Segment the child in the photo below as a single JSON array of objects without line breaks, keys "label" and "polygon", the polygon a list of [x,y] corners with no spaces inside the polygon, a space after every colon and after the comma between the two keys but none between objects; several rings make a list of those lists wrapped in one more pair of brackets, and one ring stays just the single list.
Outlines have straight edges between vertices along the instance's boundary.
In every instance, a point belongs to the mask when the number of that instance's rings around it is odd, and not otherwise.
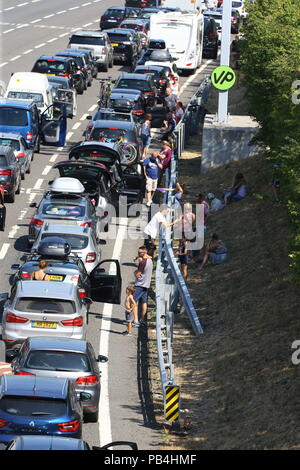
[{"label": "child", "polygon": [[125,317],[127,324],[127,330],[123,332],[123,335],[130,336],[131,336],[132,330],[132,322],[134,318],[134,314],[137,309],[137,305],[133,297],[133,294],[135,290],[135,286],[128,286],[126,289],[126,296],[124,305],[125,307]]},{"label": "child", "polygon": [[180,259],[182,273],[184,280],[187,280],[188,270],[188,256],[187,243],[187,239],[184,237],[180,240],[179,249],[176,254],[179,256],[179,261]]}]

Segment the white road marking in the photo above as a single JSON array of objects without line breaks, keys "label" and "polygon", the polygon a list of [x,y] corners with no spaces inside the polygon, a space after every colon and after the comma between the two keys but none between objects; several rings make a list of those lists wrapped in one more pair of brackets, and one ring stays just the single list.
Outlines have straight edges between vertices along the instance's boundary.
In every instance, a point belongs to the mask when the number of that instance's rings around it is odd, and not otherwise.
[{"label": "white road marking", "polygon": [[65,32],[67,33],[63,33],[58,36],[60,37],[64,37],[70,34],[69,32]]},{"label": "white road marking", "polygon": [[17,232],[20,227],[18,225],[14,225],[8,234],[8,238],[15,238]]},{"label": "white road marking", "polygon": [[20,7],[28,4],[30,2],[23,2],[25,3],[18,4],[17,7]]},{"label": "white road marking", "polygon": [[28,204],[32,203],[34,198],[35,198],[36,194],[37,193],[30,193],[28,200]]},{"label": "white road marking", "polygon": [[14,31],[14,28],[10,28],[12,29],[9,29],[3,32],[3,34],[10,33],[8,32]]},{"label": "white road marking", "polygon": [[16,27],[18,28],[15,29],[21,29],[21,28],[29,26],[29,24],[22,24]]},{"label": "white road marking", "polygon": [[35,190],[36,190],[40,189],[43,183],[44,179],[40,179],[42,178],[38,179],[33,188]]},{"label": "white road marking", "polygon": [[181,88],[180,92],[182,93],[185,89],[200,73],[209,65],[215,61],[212,59],[209,60],[201,66],[195,74],[191,75]]},{"label": "white road marking", "polygon": [[[101,411],[101,417],[99,423],[100,446],[112,441],[111,423],[110,414],[108,383],[108,363],[101,363],[101,391],[99,403],[99,408]],[[99,341],[99,354],[107,356],[109,348],[109,333],[111,326],[111,317],[114,306],[111,304],[104,304]],[[128,218],[121,218],[119,221],[119,228],[117,234],[111,259],[120,259],[123,244],[127,231]],[[112,274],[110,270],[108,274]]]},{"label": "white road marking", "polygon": [[93,24],[92,22],[88,23],[87,22],[84,26],[83,24],[83,27],[87,27]]},{"label": "white road marking", "polygon": [[3,62],[5,63],[1,63],[0,66],[1,67],[2,67],[8,64],[8,62]]},{"label": "white road marking", "polygon": [[72,130],[75,130],[79,128],[81,124],[82,123],[78,122],[75,124],[74,125],[72,128]]},{"label": "white road marking", "polygon": [[59,38],[55,37],[51,39],[46,42],[51,43],[58,39]]},{"label": "white road marking", "polygon": [[25,55],[33,51],[33,49],[30,49],[24,52],[23,51],[23,55]]},{"label": "white road marking", "polygon": [[99,105],[96,104],[94,105],[92,105],[88,110],[89,112],[93,112],[97,107]]},{"label": "white road marking", "polygon": [[58,156],[58,154],[54,154],[50,159],[49,161],[51,162],[55,162]]},{"label": "white road marking", "polygon": [[10,246],[10,244],[8,243],[4,243],[2,246],[1,250],[0,251],[0,259],[4,259]]},{"label": "white road marking", "polygon": [[37,19],[30,22],[32,24],[36,23],[40,21],[42,21],[42,19]]},{"label": "white road marking", "polygon": [[56,16],[54,14],[50,14],[50,15],[45,16],[42,18],[47,19],[51,17]]},{"label": "white road marking", "polygon": [[86,119],[88,115],[89,114],[85,114],[79,119],[82,121],[86,120]]},{"label": "white road marking", "polygon": [[21,57],[19,54],[18,56],[14,56],[16,57],[10,59],[10,61],[14,61],[20,58]]},{"label": "white road marking", "polygon": [[69,11],[71,11],[79,8],[79,6],[74,7],[70,8],[69,7]]},{"label": "white road marking", "polygon": [[50,165],[47,165],[44,170],[43,169],[42,176],[43,176],[47,175],[52,168]]},{"label": "white road marking", "polygon": [[16,7],[7,7],[9,8],[5,8],[4,11],[8,11],[13,9]]},{"label": "white road marking", "polygon": [[69,140],[72,136],[74,133],[72,132],[68,132],[66,136],[66,140]]},{"label": "white road marking", "polygon": [[63,10],[55,13],[58,15],[66,12],[66,10]]},{"label": "white road marking", "polygon": [[26,214],[28,209],[23,209],[25,210],[21,210],[20,215],[18,218],[18,220],[23,220]]},{"label": "white road marking", "polygon": [[81,5],[83,7],[91,4],[93,2],[88,2]]},{"label": "white road marking", "polygon": [[36,49],[42,47],[46,45],[46,43],[42,43],[36,46],[33,47],[36,48]]}]

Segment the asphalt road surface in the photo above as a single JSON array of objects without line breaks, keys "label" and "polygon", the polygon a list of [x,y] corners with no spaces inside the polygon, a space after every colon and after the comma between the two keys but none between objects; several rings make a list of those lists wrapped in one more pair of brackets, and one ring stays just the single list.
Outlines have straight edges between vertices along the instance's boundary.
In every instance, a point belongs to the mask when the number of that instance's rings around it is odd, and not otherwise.
[{"label": "asphalt road surface", "polygon": [[[108,355],[110,362],[101,365],[102,375],[99,423],[84,423],[83,438],[91,445],[102,445],[112,440],[129,440],[136,441],[140,449],[158,449],[160,435],[155,426],[148,386],[147,370],[145,359],[146,329],[135,329],[132,337],[122,337],[124,314],[123,306],[112,306],[108,304],[94,303],[90,311],[96,314],[90,316],[87,339],[92,343],[96,353]],[[1,46],[0,77],[7,84],[12,72],[23,71],[30,71],[36,59],[43,54],[54,54],[67,46],[69,36],[72,31],[82,29],[98,29],[99,19],[102,13],[110,6],[122,6],[124,2],[100,0],[83,1],[77,0],[33,0],[24,1],[10,0],[10,2],[1,2],[0,11]],[[42,147],[40,154],[35,154],[30,174],[22,182],[21,194],[17,196],[14,204],[7,204],[6,233],[0,233],[0,293],[8,292],[13,271],[11,265],[21,262],[24,255],[30,251],[27,242],[28,225],[35,210],[29,207],[31,202],[39,202],[50,181],[57,177],[57,172],[51,168],[54,163],[68,158],[68,148],[82,139],[82,133],[87,124],[86,115],[91,113],[97,108],[98,82],[94,80],[92,85],[82,96],[78,96],[78,115],[68,122],[67,142],[64,148]],[[108,241],[102,248],[102,259],[111,258],[119,258],[121,265],[123,284],[122,303],[126,285],[133,281],[134,261],[138,247],[143,241],[143,237],[134,241],[127,237],[127,226],[135,220],[124,218],[115,220],[116,238]],[[197,89],[203,75],[211,72],[216,62],[204,60],[202,66],[193,77],[182,77],[180,81],[183,90],[181,98],[185,104]],[[99,73],[98,77],[109,75],[116,79],[121,71],[129,71],[127,67],[116,65],[106,74]],[[140,217],[147,219],[146,207]]]}]

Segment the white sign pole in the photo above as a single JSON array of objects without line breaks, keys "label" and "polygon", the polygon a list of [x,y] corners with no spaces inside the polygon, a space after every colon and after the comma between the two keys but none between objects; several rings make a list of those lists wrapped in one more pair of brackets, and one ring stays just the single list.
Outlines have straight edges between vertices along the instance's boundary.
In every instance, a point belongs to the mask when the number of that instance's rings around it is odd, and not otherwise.
[{"label": "white sign pole", "polygon": [[[231,20],[232,0],[223,0],[223,9],[222,24],[221,47],[221,55],[220,66],[230,66],[230,56],[231,34]],[[228,91],[219,91],[218,117],[218,123],[224,123],[228,121]]]}]

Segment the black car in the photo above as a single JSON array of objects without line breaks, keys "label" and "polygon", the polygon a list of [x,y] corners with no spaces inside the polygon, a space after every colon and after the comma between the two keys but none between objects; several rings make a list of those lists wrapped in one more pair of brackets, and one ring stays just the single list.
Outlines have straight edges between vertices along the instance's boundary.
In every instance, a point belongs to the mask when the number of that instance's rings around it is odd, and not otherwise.
[{"label": "black car", "polygon": [[3,186],[4,190],[5,197],[8,202],[14,202],[15,198],[15,194],[19,194],[21,186],[21,167],[16,158],[14,152],[12,148],[7,146],[0,146],[0,185]]},{"label": "black car", "polygon": [[139,54],[140,46],[134,34],[130,31],[125,29],[116,28],[105,31],[109,37],[110,40],[113,47],[113,55],[114,59],[125,63],[129,65],[134,64],[137,60]]},{"label": "black car", "polygon": [[213,18],[204,16],[204,26],[203,49],[203,57],[215,59],[217,58],[218,50],[218,44],[219,42],[216,22]]},{"label": "black car", "polygon": [[148,65],[149,66],[142,65],[138,65],[134,71],[135,74],[142,74],[140,75],[148,74],[152,76],[155,85],[158,90],[158,94],[159,96],[164,97],[165,95],[166,89],[169,85],[169,79],[167,73],[168,69],[162,66]]},{"label": "black car", "polygon": [[133,89],[138,90],[142,92],[146,100],[148,106],[154,106],[158,92],[156,87],[152,76],[147,74],[142,75],[133,73],[124,73],[120,75],[115,84],[115,89]]},{"label": "black car", "polygon": [[137,154],[137,160],[140,161],[142,147],[142,143],[140,135],[140,131],[136,124],[131,122],[122,121],[118,122],[114,121],[94,121],[91,131],[88,136],[87,140],[92,141],[98,141],[98,142],[110,140],[113,142],[122,137],[125,143],[129,143],[135,147]]},{"label": "black car", "polygon": [[56,53],[56,56],[66,57],[70,57],[74,58],[75,61],[78,69],[82,72],[84,79],[84,86],[87,90],[87,86],[91,86],[92,85],[93,77],[93,69],[90,63],[87,62],[85,58],[85,53],[83,52],[78,52],[70,51],[70,49],[66,49],[66,50]]},{"label": "black car", "polygon": [[149,7],[157,7],[161,5],[161,0],[125,0],[125,6],[128,7],[146,8]]},{"label": "black car", "polygon": [[78,94],[82,94],[84,90],[84,82],[82,72],[78,70],[75,60],[71,57],[44,56],[41,56],[36,62],[33,67],[31,71],[48,75],[52,76],[56,75],[64,77],[71,78],[75,88]]},{"label": "black car", "polygon": [[150,58],[152,51],[157,50],[166,49],[166,45],[164,40],[160,39],[150,39],[149,43],[148,48],[143,50],[141,55],[137,62],[138,65],[144,65],[146,61],[150,60]]},{"label": "black car", "polygon": [[154,7],[150,8],[146,7],[142,9],[141,9],[138,17],[141,19],[149,20],[152,14],[159,13],[157,12],[162,11],[158,8]]},{"label": "black car", "polygon": [[112,7],[106,10],[100,19],[100,30],[115,28],[119,26],[124,19],[129,18],[134,18],[138,17],[139,9],[132,8]]},{"label": "black car", "polygon": [[67,48],[66,51],[84,53],[85,60],[90,66],[92,70],[92,76],[93,78],[97,78],[98,69],[97,65],[96,60],[91,49],[79,48]]},{"label": "black car", "polygon": [[142,91],[130,89],[113,89],[110,97],[110,101],[109,105],[114,111],[128,114],[132,113],[134,117],[142,117],[147,111],[147,103]]}]

